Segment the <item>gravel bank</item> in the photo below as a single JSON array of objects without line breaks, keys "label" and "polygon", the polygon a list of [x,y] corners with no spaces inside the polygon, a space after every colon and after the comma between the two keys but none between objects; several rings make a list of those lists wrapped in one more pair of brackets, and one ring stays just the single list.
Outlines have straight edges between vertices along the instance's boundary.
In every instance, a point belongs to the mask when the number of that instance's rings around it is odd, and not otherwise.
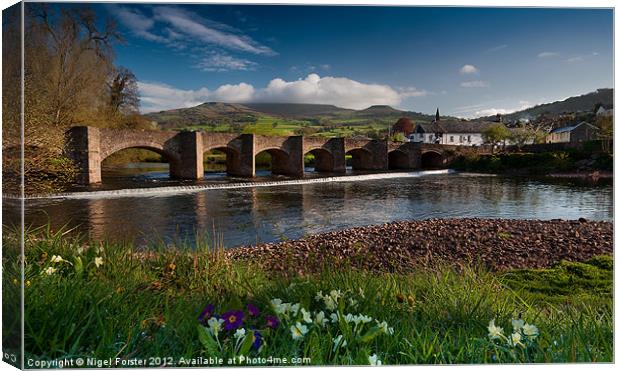
[{"label": "gravel bank", "polygon": [[355,267],[380,272],[406,272],[421,266],[478,262],[492,270],[548,267],[561,260],[582,261],[596,255],[613,253],[613,224],[609,222],[596,222],[583,219],[570,221],[562,220],[541,221],[537,220],[475,219],[434,219],[397,222],[343,230],[315,235],[303,239],[236,248],[227,251],[233,259],[256,262],[271,270],[303,273],[320,270],[326,267],[334,268]]}]

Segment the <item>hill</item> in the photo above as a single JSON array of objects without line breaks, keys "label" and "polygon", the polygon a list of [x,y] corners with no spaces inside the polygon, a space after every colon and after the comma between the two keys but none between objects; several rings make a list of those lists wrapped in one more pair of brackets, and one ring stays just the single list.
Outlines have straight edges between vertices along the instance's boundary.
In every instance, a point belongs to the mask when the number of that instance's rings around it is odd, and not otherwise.
[{"label": "hill", "polygon": [[260,113],[244,105],[215,102],[207,102],[194,107],[186,108],[182,108],[150,113],[143,115],[150,120],[157,122],[158,126],[163,129],[173,129],[191,126],[198,124],[216,124],[222,122],[230,123],[233,122],[254,122]]},{"label": "hill", "polygon": [[[607,108],[613,107],[613,89],[606,88],[597,90],[597,91],[555,102],[538,105],[527,109],[504,115],[503,116],[505,120],[510,121],[522,119],[533,119],[544,113],[558,114],[570,112],[574,112],[593,111],[596,105],[602,105]],[[482,118],[485,119],[491,118],[492,116]]]},{"label": "hill", "polygon": [[278,103],[246,103],[244,106],[261,113],[277,116],[286,117],[293,117],[297,118],[302,117],[327,116],[334,116],[354,113],[354,110],[342,108],[333,105],[315,104]]}]

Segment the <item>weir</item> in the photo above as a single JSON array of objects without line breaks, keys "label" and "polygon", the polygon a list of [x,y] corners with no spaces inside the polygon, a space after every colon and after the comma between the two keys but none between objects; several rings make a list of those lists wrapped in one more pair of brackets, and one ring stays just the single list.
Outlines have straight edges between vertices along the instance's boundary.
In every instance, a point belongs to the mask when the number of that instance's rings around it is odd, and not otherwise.
[{"label": "weir", "polygon": [[247,134],[130,130],[126,129],[106,129],[84,126],[72,127],[68,132],[65,148],[66,155],[73,160],[78,168],[77,183],[86,185],[100,183],[102,162],[113,153],[130,148],[138,148],[154,151],[166,159],[170,165],[170,177],[180,179],[202,179],[204,175],[204,153],[213,150],[219,150],[226,154],[226,170],[229,175],[250,178],[256,175],[255,159],[257,154],[265,151],[271,155],[271,173],[300,178],[304,176],[304,156],[309,153],[314,154],[316,162],[315,171],[327,173],[345,173],[345,158],[347,154],[352,156],[352,169],[357,170],[372,171],[401,170],[420,170],[426,167],[435,168],[445,168],[451,159],[460,154],[471,152],[479,153],[482,149],[472,147],[417,143],[392,143],[385,140],[307,137],[301,136],[277,137]]}]

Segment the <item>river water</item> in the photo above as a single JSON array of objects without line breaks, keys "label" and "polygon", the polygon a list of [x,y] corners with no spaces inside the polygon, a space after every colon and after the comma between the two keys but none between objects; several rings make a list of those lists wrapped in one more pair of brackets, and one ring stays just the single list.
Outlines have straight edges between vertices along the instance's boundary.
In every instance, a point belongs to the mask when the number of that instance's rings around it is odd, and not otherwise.
[{"label": "river water", "polygon": [[[26,206],[26,224],[34,226],[50,223],[54,229],[67,226],[96,239],[108,239],[129,241],[142,245],[163,241],[168,244],[184,242],[193,244],[196,237],[221,241],[228,247],[297,238],[306,235],[338,229],[412,219],[480,217],[487,218],[547,219],[576,219],[581,217],[598,220],[613,220],[613,187],[610,181],[588,184],[577,181],[532,179],[458,173],[448,174],[395,174],[366,176],[364,181],[311,183],[263,187],[250,186],[200,190],[177,194],[139,191],[123,197],[100,197],[88,190],[82,194],[94,197],[27,200]],[[112,189],[179,185],[167,177],[165,169],[139,166],[139,173],[107,171],[104,175],[104,184],[99,189]],[[16,220],[15,201],[4,199],[3,221]],[[236,184],[234,180],[219,174],[210,174],[201,184]]]}]

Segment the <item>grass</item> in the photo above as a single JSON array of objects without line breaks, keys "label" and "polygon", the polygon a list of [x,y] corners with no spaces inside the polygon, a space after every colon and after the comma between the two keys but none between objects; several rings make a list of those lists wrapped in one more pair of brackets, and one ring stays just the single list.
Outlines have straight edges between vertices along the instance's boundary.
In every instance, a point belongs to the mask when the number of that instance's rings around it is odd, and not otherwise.
[{"label": "grass", "polygon": [[[227,259],[223,250],[210,248],[203,237],[194,249],[179,243],[173,247],[160,245],[138,251],[129,244],[87,241],[59,232],[40,229],[28,231],[26,257],[25,337],[26,359],[41,360],[86,357],[127,359],[157,357],[188,358],[221,356],[227,357],[236,353],[232,333],[221,332],[224,349],[219,349],[198,324],[197,317],[207,303],[213,303],[217,313],[244,308],[247,303],[254,303],[262,313],[256,323],[266,341],[259,354],[252,350],[243,353],[250,356],[307,358],[311,364],[368,364],[368,357],[375,354],[384,364],[448,364],[538,362],[612,362],[613,355],[612,258],[604,256],[582,263],[563,262],[550,269],[494,273],[475,268],[442,266],[407,275],[369,273],[352,269],[329,270],[314,275],[278,274],[262,270],[258,264],[233,262]],[[364,314],[374,319],[356,335],[352,324],[342,320],[323,327],[308,324],[309,332],[300,340],[293,340],[290,326],[303,319],[287,320],[280,314],[281,325],[275,330],[265,330],[262,326],[266,314],[276,315],[269,302],[275,298],[298,304],[315,314],[322,311],[330,314],[323,302],[314,299],[318,291],[325,293],[339,289],[343,295],[337,308],[341,313]],[[508,346],[502,341],[489,341],[487,326],[492,319],[509,334],[511,319],[519,317],[537,326],[541,335],[525,348]],[[8,251],[3,261],[5,281],[17,272],[17,266],[6,258],[12,256]],[[2,241],[6,252],[16,245],[15,235],[6,231]],[[392,335],[377,331],[375,319],[385,322],[395,330]],[[335,350],[334,339],[340,334],[349,342]],[[13,290],[9,287],[4,302],[7,309],[18,297],[8,295]],[[53,255],[59,255],[68,262],[51,263]],[[58,269],[52,275],[44,274],[49,267]],[[103,264],[97,267],[95,258],[103,258]]]}]

